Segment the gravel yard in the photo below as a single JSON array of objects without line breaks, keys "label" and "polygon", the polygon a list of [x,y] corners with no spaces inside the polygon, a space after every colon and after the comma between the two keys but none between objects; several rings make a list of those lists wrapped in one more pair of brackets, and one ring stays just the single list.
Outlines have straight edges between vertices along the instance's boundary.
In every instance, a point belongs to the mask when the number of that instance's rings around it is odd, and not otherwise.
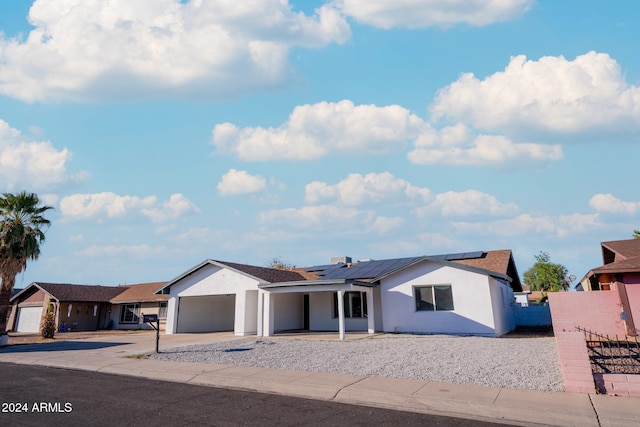
[{"label": "gravel yard", "polygon": [[394,335],[374,335],[366,339],[343,341],[325,341],[258,337],[171,349],[150,357],[156,359],[190,362],[198,362],[297,370],[362,375],[371,375],[419,380],[548,391],[563,391],[562,379],[554,337],[491,338],[479,337]]}]

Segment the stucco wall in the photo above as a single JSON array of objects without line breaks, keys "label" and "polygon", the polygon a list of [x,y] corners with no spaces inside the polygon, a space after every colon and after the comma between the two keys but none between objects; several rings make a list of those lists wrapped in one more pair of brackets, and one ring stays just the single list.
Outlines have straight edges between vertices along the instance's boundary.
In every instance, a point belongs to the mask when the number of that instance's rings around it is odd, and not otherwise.
[{"label": "stucco wall", "polygon": [[[213,265],[206,265],[195,272],[185,277],[178,282],[171,286],[167,312],[166,334],[175,333],[180,313],[182,309],[178,307],[178,298],[212,295],[231,295],[238,296],[234,300],[238,307],[231,307],[234,311],[232,322],[237,323],[238,328],[234,332],[238,334],[246,334],[256,331],[256,322],[252,322],[251,316],[246,317],[247,309],[257,311],[257,295],[247,297],[246,291],[258,291],[258,281],[240,273]],[[188,321],[191,328],[197,320],[190,317]],[[244,306],[248,301],[255,305],[250,308]],[[200,326],[196,328],[202,331],[206,330],[206,326]]]},{"label": "stucco wall", "polygon": [[515,329],[516,325],[515,310],[515,299],[513,291],[507,283],[492,277],[487,277],[490,289],[494,316],[495,332],[496,336],[501,336]]},{"label": "stucco wall", "polygon": [[[310,322],[309,326],[311,331],[338,331],[339,325],[338,318],[334,317],[333,308],[333,296],[334,292],[314,292],[309,294],[310,316],[309,320]],[[366,331],[368,327],[368,322],[367,318],[345,318],[345,331]]]},{"label": "stucco wall", "polygon": [[274,307],[275,311],[274,316],[274,327],[275,331],[281,331],[301,329],[304,327],[304,304],[303,302],[304,294],[300,293],[284,293],[280,294],[273,294],[271,298],[274,298]]},{"label": "stucco wall", "polygon": [[[58,323],[60,329],[63,323],[66,325],[66,331],[87,331],[96,330],[100,328],[99,322],[101,313],[100,310],[101,303],[79,302],[66,302],[60,304],[59,318]],[[69,305],[71,305],[71,310],[69,310]],[[103,310],[108,308],[104,307]],[[94,312],[94,307],[96,308]]]},{"label": "stucco wall", "polygon": [[[381,280],[383,328],[385,332],[435,333],[456,334],[469,334],[495,336],[495,322],[493,313],[491,296],[487,276],[430,262],[424,262]],[[413,287],[428,285],[447,285],[451,285],[454,305],[454,311],[416,311]]]}]

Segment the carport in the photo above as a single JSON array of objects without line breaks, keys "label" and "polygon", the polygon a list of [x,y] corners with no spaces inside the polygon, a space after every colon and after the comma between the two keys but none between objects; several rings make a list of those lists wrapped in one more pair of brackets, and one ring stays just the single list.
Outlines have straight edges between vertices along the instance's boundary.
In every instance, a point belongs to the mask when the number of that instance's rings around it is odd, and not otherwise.
[{"label": "carport", "polygon": [[178,302],[177,333],[213,332],[233,331],[235,322],[236,294],[226,294],[224,295],[211,295],[179,297]]}]

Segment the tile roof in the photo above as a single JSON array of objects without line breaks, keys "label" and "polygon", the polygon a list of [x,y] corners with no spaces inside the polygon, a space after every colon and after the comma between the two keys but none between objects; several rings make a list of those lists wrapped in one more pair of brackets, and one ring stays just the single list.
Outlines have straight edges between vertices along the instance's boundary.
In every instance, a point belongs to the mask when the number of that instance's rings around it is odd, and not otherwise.
[{"label": "tile roof", "polygon": [[52,283],[34,282],[34,284],[44,290],[59,301],[71,301],[94,302],[108,302],[126,289],[122,287],[113,287],[90,285],[58,284]]},{"label": "tile roof", "polygon": [[169,295],[165,294],[154,294],[157,290],[166,284],[166,282],[151,282],[153,283],[148,283],[128,285],[119,287],[125,290],[114,297],[110,301],[111,303],[140,302],[163,301],[168,300]]},{"label": "tile roof", "polygon": [[299,272],[291,270],[282,270],[235,263],[220,261],[214,261],[214,262],[225,265],[234,269],[270,283],[275,283],[307,280]]}]

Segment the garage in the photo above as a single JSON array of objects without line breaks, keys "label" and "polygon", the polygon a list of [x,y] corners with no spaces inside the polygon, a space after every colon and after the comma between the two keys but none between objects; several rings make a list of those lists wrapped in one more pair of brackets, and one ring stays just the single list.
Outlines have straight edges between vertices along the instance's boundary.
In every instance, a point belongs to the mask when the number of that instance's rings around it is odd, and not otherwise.
[{"label": "garage", "polygon": [[17,323],[16,332],[39,332],[43,308],[42,306],[38,306],[34,307],[24,307],[18,308],[17,317]]},{"label": "garage", "polygon": [[176,329],[178,333],[210,332],[234,331],[235,308],[236,298],[234,293],[230,295],[212,295],[202,296],[180,297],[178,304],[177,327]]}]

